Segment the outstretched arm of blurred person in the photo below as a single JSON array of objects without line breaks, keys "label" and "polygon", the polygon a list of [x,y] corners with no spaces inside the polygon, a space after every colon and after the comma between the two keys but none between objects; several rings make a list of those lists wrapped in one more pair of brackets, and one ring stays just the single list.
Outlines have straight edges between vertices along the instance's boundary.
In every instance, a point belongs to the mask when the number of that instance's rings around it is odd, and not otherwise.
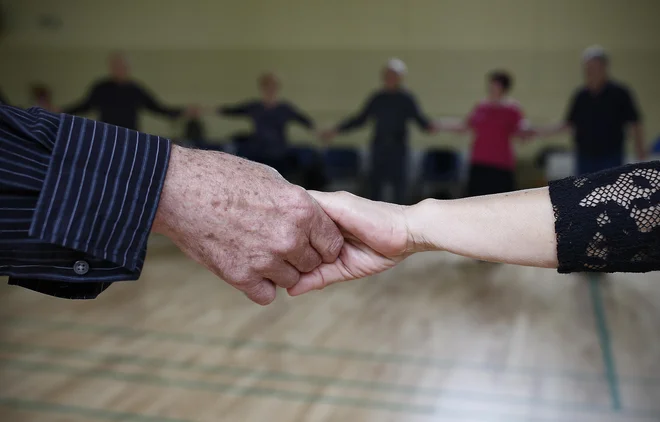
[{"label": "outstretched arm of blurred person", "polygon": [[481,260],[547,268],[558,268],[561,273],[584,271],[611,272],[639,272],[660,270],[660,161],[623,167],[585,177],[565,179],[551,183],[550,187],[495,195],[447,201],[429,200],[407,207],[371,201],[346,193],[311,193],[343,232],[346,240],[336,263],[322,265],[311,273],[305,274],[294,288],[289,289],[290,295],[297,295],[335,283],[378,273],[392,267],[413,253],[424,251],[446,251]]},{"label": "outstretched arm of blurred person", "polygon": [[647,148],[645,144],[645,138],[643,126],[641,122],[636,122],[631,124],[631,130],[634,141],[634,145],[637,159],[641,161],[645,161],[648,157],[648,153]]},{"label": "outstretched arm of blurred person", "polygon": [[440,131],[463,134],[468,133],[471,129],[469,125],[465,120],[458,118],[449,118],[445,117],[440,119],[436,121],[436,127]]},{"label": "outstretched arm of blurred person", "polygon": [[84,114],[88,113],[93,110],[96,105],[96,101],[98,96],[98,87],[94,85],[89,91],[83,99],[78,102],[61,108],[61,112],[66,114],[77,115]]},{"label": "outstretched arm of blurred person", "polygon": [[115,281],[138,279],[144,264],[148,237],[151,231],[166,235],[189,256],[260,304],[266,304],[275,299],[276,287],[294,287],[302,274],[311,271],[323,262],[334,262],[344,241],[337,227],[304,190],[289,183],[271,168],[222,153],[186,149],[173,145],[167,139],[65,114],[54,114],[38,108],[23,110],[8,106],[0,106],[0,224],[0,275],[10,276],[10,283],[55,296],[70,298],[94,298]]},{"label": "outstretched arm of blurred person", "polygon": [[645,144],[645,140],[641,114],[634,94],[631,90],[623,90],[623,97],[621,107],[621,111],[625,122],[629,124],[629,128],[633,139],[636,158],[641,161],[647,160],[648,152]]},{"label": "outstretched arm of blurred person", "polygon": [[248,102],[246,103],[241,103],[234,105],[229,106],[227,105],[221,106],[216,109],[218,114],[229,117],[244,116],[248,115],[254,106],[254,102]]},{"label": "outstretched arm of blurred person", "polygon": [[421,110],[415,97],[410,94],[410,105],[411,115],[421,130],[431,134],[437,133],[440,130],[436,122],[430,120]]},{"label": "outstretched arm of blurred person", "polygon": [[323,140],[328,141],[332,140],[337,135],[340,133],[344,133],[364,126],[372,115],[374,111],[375,95],[369,98],[360,111],[356,114],[347,118],[338,124],[336,127],[325,130],[320,133]]},{"label": "outstretched arm of blurred person", "polygon": [[576,92],[571,99],[565,116],[563,120],[553,124],[542,126],[532,126],[529,128],[528,135],[533,136],[547,137],[570,134],[573,130],[575,123],[578,119],[581,97],[579,92]]},{"label": "outstretched arm of blurred person", "polygon": [[286,104],[286,107],[291,119],[292,120],[298,123],[304,127],[309,130],[314,130],[315,125],[313,119],[293,105],[291,104]]},{"label": "outstretched arm of blurred person", "polygon": [[185,113],[192,115],[196,112],[192,107],[187,109],[180,107],[172,107],[162,104],[152,93],[141,87],[139,89],[142,103],[146,109],[154,113],[173,118],[179,117]]},{"label": "outstretched arm of blurred person", "polygon": [[543,126],[531,126],[528,131],[529,135],[544,137],[555,136],[567,134],[571,132],[573,128],[571,122],[560,122],[554,124]]}]

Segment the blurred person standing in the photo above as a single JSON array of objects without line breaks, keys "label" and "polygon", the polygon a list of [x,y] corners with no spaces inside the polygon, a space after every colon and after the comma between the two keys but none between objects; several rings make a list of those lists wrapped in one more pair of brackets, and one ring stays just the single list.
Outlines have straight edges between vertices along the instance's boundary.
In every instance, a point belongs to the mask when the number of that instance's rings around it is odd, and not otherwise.
[{"label": "blurred person standing", "polygon": [[[93,111],[99,112],[99,121],[133,130],[139,130],[138,119],[138,112],[143,109],[171,118],[176,118],[182,115],[185,109],[180,107],[168,107],[163,105],[150,93],[137,82],[131,78],[129,64],[125,56],[119,53],[115,53],[110,56],[108,62],[110,76],[95,83],[82,102],[62,108],[62,112],[66,114],[83,114]],[[191,108],[189,113],[194,113]]]},{"label": "blurred person standing", "polygon": [[572,131],[577,152],[576,163],[576,170],[579,175],[591,173],[619,166],[624,165],[626,129],[630,127],[634,140],[637,159],[644,161],[647,156],[641,119],[632,91],[625,85],[610,78],[609,71],[610,55],[600,46],[592,46],[585,50],[582,57],[585,82],[574,94],[563,122],[547,127],[537,128],[532,131],[539,136],[560,134]]},{"label": "blurred person standing", "polygon": [[309,130],[314,130],[315,126],[313,120],[292,104],[279,98],[281,83],[275,74],[270,71],[261,75],[258,80],[258,85],[261,98],[233,105],[225,105],[217,108],[217,113],[223,116],[232,117],[247,117],[253,122],[253,133],[242,145],[242,155],[250,160],[271,166],[285,176],[298,169],[298,164],[289,151],[287,132],[288,125],[293,122],[297,123]]},{"label": "blurred person standing", "polygon": [[420,110],[415,97],[403,86],[403,80],[407,72],[407,68],[404,62],[398,59],[390,59],[382,71],[383,87],[371,95],[359,113],[346,119],[334,128],[324,131],[322,137],[326,140],[330,140],[340,133],[344,133],[363,126],[368,120],[372,120],[376,123],[371,143],[371,157],[369,181],[369,197],[374,200],[381,200],[383,187],[390,182],[394,188],[394,202],[405,205],[407,198],[407,167],[409,155],[408,135],[407,122],[413,119],[422,130],[428,133],[436,133],[436,127]]},{"label": "blurred person standing", "polygon": [[493,71],[487,75],[487,98],[481,101],[476,105],[467,118],[459,122],[450,122],[445,119],[438,123],[439,130],[463,133],[471,131],[474,135],[474,140],[472,145],[471,162],[467,192],[467,196],[477,196],[508,192],[516,189],[515,180],[515,172],[516,162],[514,149],[512,143],[514,137],[523,135],[528,125],[518,102],[508,96],[513,86],[513,77],[505,71]]}]

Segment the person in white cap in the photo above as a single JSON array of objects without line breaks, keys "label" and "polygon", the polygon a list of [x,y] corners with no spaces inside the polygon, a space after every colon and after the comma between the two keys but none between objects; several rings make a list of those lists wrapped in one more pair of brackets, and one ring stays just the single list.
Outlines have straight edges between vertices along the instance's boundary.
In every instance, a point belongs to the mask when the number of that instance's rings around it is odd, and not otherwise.
[{"label": "person in white cap", "polygon": [[394,203],[405,204],[407,197],[406,193],[407,189],[406,180],[408,155],[408,135],[407,124],[410,120],[414,120],[424,132],[433,133],[437,131],[435,126],[421,111],[414,96],[403,87],[403,79],[408,69],[402,60],[394,58],[388,61],[382,72],[383,86],[380,90],[371,95],[360,112],[346,119],[334,128],[324,131],[322,135],[325,140],[330,140],[339,133],[344,133],[362,126],[369,120],[374,120],[375,128],[371,144],[371,160],[369,182],[369,198],[376,200],[381,199],[382,191],[387,182],[394,186]]},{"label": "person in white cap", "polygon": [[546,128],[537,128],[532,131],[538,135],[551,135],[572,131],[577,152],[576,171],[582,175],[624,165],[626,129],[630,128],[634,139],[637,158],[641,161],[645,160],[647,155],[644,144],[644,138],[640,115],[632,91],[623,84],[609,79],[609,56],[602,46],[591,46],[584,51],[582,57],[585,80],[585,86],[579,88],[574,95],[563,122]]}]

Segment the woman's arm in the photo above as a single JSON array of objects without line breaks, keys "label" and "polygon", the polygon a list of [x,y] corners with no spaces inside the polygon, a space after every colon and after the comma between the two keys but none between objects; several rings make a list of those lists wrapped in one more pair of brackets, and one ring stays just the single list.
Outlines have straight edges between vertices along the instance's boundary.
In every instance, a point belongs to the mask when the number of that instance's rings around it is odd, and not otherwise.
[{"label": "woman's arm", "polygon": [[410,232],[412,251],[440,250],[482,260],[531,266],[553,268],[557,268],[557,252],[553,211],[548,188],[535,189],[495,195],[462,199],[450,201],[426,200],[407,210],[407,222]]},{"label": "woman's arm", "polygon": [[554,136],[570,133],[572,129],[572,125],[568,122],[561,122],[554,124],[545,126],[531,127],[529,130],[533,135],[545,137]]},{"label": "woman's arm", "polygon": [[454,118],[441,118],[435,122],[435,126],[437,130],[441,131],[464,134],[470,131],[471,129],[467,121],[462,119]]},{"label": "woman's arm", "polygon": [[346,193],[311,193],[347,237],[339,259],[334,264],[325,264],[301,278],[300,283],[290,290],[290,294],[296,295],[334,283],[368,276],[390,268],[413,253],[424,251],[445,251],[482,260],[537,267],[558,268],[559,272],[643,272],[660,270],[660,161],[623,167],[582,177],[565,179],[551,183],[549,187],[503,194],[447,201],[427,200],[410,207],[371,201]]}]

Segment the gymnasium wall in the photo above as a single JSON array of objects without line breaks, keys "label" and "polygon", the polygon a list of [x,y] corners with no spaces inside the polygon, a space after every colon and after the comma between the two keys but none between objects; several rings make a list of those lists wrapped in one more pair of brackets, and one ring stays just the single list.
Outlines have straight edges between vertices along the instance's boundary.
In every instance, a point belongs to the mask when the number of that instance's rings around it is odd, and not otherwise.
[{"label": "gymnasium wall", "polygon": [[[80,97],[92,80],[104,74],[106,53],[117,48],[128,52],[136,76],[168,103],[200,103],[209,105],[240,100],[256,94],[255,78],[262,70],[272,69],[282,76],[285,95],[310,113],[322,125],[330,124],[358,107],[377,84],[379,68],[389,56],[398,56],[409,64],[408,84],[417,94],[425,110],[432,116],[464,115],[483,94],[483,74],[499,66],[513,71],[516,77],[515,97],[522,101],[530,118],[536,122],[551,122],[563,116],[570,94],[580,81],[580,51],[589,44],[600,43],[612,52],[614,74],[634,87],[646,119],[649,140],[660,132],[660,0],[206,0],[3,0],[7,23],[0,45],[0,87],[12,101],[26,103],[28,83],[41,80],[53,87],[56,103],[67,103]],[[242,123],[210,116],[206,119],[210,133],[216,137],[246,126]],[[166,135],[178,134],[181,128],[164,120],[144,116],[143,130]],[[465,146],[469,140],[448,135],[427,137],[415,131],[414,145],[449,144]],[[339,142],[363,143],[368,139],[366,130],[343,138]],[[530,157],[543,143],[520,146],[520,155]],[[293,137],[303,140],[310,137],[296,130]]]}]

